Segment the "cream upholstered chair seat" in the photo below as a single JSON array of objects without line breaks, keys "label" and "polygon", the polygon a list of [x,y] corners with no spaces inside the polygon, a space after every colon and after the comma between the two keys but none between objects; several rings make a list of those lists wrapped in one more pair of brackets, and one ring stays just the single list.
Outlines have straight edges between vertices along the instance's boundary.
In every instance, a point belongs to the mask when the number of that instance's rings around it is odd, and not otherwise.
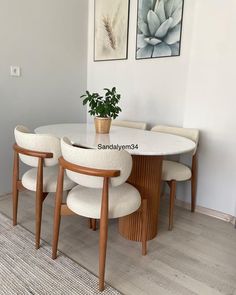
[{"label": "cream upholstered chair seat", "polygon": [[[58,170],[58,166],[54,166],[52,167],[44,167],[43,172],[43,192],[51,193],[56,191],[57,185]],[[29,170],[22,176],[22,183],[25,188],[31,191],[36,191],[37,183],[37,168],[33,168]],[[71,190],[75,185],[73,181],[72,181],[65,175],[64,181],[64,185],[63,190],[66,191]]]},{"label": "cream upholstered chair seat", "polygon": [[145,122],[134,121],[122,120],[112,120],[112,125],[115,126],[124,127],[128,128],[139,129],[146,130],[147,128],[147,123]]},{"label": "cream upholstered chair seat", "polygon": [[[67,205],[70,210],[77,214],[82,216],[96,219],[100,219],[102,196],[102,189],[90,188],[85,187],[78,185],[70,191],[67,197]],[[108,218],[117,218],[128,215],[136,211],[140,208],[141,204],[141,199],[140,194],[137,189],[127,183],[125,183],[117,187],[109,186],[109,199]]]},{"label": "cream upholstered chair seat", "polygon": [[185,181],[191,179],[192,175],[191,169],[187,166],[178,162],[177,162],[165,160],[163,161],[162,176],[162,180],[165,181],[172,181],[173,179],[177,181]]}]

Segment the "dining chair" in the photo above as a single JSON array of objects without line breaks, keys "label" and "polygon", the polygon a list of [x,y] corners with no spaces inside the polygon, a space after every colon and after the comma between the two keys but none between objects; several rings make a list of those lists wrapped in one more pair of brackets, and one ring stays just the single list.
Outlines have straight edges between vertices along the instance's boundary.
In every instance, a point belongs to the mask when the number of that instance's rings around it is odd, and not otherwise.
[{"label": "dining chair", "polygon": [[[65,138],[61,140],[62,156],[59,160],[59,173],[55,207],[52,258],[56,259],[57,255],[60,221],[62,215],[76,214],[85,217],[93,219],[100,219],[99,256],[99,290],[103,292],[104,288],[105,267],[108,231],[108,219],[120,218],[129,215],[138,210],[141,210],[142,216],[142,254],[146,256],[147,248],[147,200],[141,201],[141,197],[139,191],[134,187],[126,182],[131,172],[132,166],[132,157],[127,151],[105,151],[75,147],[71,143],[69,139]],[[72,189],[69,193],[65,204],[62,203],[62,192],[64,180],[64,170],[69,178],[78,185]]]},{"label": "dining chair", "polygon": [[147,128],[147,123],[143,122],[136,121],[120,120],[112,120],[112,125],[115,126],[125,127],[130,128],[146,130]]},{"label": "dining chair", "polygon": [[[41,226],[43,202],[49,193],[55,193],[57,185],[58,165],[58,159],[61,155],[60,140],[54,136],[48,135],[30,133],[29,129],[23,126],[17,126],[14,131],[16,142],[13,147],[14,153],[13,186],[13,226],[17,225],[18,199],[19,191],[27,189],[36,192],[35,213],[35,245],[37,250],[40,246],[40,242]],[[63,191],[69,191],[76,185],[67,176],[65,176],[63,188]],[[33,167],[26,171],[20,180],[20,160],[28,166]]]},{"label": "dining chair", "polygon": [[150,130],[153,131],[171,134],[181,136],[189,139],[195,142],[196,147],[192,153],[192,160],[191,167],[188,166],[179,162],[166,160],[163,161],[162,176],[162,180],[168,183],[170,190],[169,218],[169,230],[173,230],[173,225],[174,205],[176,194],[176,186],[177,182],[188,181],[186,180],[191,180],[191,211],[194,212],[196,205],[196,195],[197,173],[197,150],[199,139],[199,130],[191,128],[184,128],[168,126],[161,125],[157,125]]}]

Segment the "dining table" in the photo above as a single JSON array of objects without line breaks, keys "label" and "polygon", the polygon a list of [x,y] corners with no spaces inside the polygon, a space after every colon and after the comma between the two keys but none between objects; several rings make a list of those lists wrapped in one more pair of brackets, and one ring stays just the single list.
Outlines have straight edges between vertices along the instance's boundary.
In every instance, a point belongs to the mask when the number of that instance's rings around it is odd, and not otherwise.
[{"label": "dining table", "polygon": [[[148,220],[147,239],[150,240],[156,237],[158,233],[158,219],[160,203],[162,168],[163,158],[172,155],[178,155],[190,152],[195,149],[195,143],[189,139],[179,136],[165,133],[136,129],[124,127],[112,126],[109,134],[98,134],[96,133],[94,124],[86,123],[77,123],[69,124],[58,124],[42,126],[35,129],[35,134],[50,134],[59,138],[68,137],[74,145],[92,149],[121,150],[125,150],[132,155],[133,164],[131,174],[127,181],[138,189],[143,199],[147,199],[147,214]],[[127,239],[135,241],[141,241],[142,235],[142,214],[141,209],[136,212],[125,217],[119,218],[119,233]]]}]

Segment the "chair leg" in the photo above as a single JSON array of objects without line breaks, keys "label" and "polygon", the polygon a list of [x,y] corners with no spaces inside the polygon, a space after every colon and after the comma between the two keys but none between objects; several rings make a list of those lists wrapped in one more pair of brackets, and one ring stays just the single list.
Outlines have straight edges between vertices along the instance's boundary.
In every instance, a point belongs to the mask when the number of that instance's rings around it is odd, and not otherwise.
[{"label": "chair leg", "polygon": [[43,203],[46,198],[48,195],[48,193],[43,193],[39,191],[40,192],[36,192],[36,249],[39,249],[40,245],[41,229],[42,217],[42,213]]},{"label": "chair leg", "polygon": [[97,223],[96,219],[89,218],[89,228],[93,230],[94,231],[96,231],[97,227]]},{"label": "chair leg", "polygon": [[176,192],[176,181],[174,180],[173,179],[170,183],[170,195],[169,212],[169,228],[167,228],[171,231],[173,228],[173,219],[174,211],[174,207]]},{"label": "chair leg", "polygon": [[17,152],[14,152],[14,159],[13,176],[13,180],[12,178],[13,184],[13,189],[12,193],[13,199],[13,226],[17,225],[17,220],[18,202],[18,194],[19,196],[18,183],[17,185],[19,178],[19,156]]},{"label": "chair leg", "polygon": [[40,245],[41,227],[42,214],[43,198],[43,194],[39,193],[41,192],[36,192],[36,213],[35,211],[36,219],[36,226],[35,233],[36,231],[35,241],[35,245],[36,249],[39,249]]},{"label": "chair leg", "polygon": [[102,220],[101,218],[100,229],[99,250],[99,291],[103,291],[105,287],[104,285],[105,281],[105,271],[106,255],[107,243],[108,227],[108,223],[106,220]]},{"label": "chair leg", "polygon": [[192,177],[191,182],[191,212],[195,212],[196,202],[196,185],[195,178]]},{"label": "chair leg", "polygon": [[143,199],[142,202],[142,254],[144,257],[147,253],[147,222],[148,224],[147,219],[147,199]]},{"label": "chair leg", "polygon": [[197,175],[193,174],[191,180],[191,212],[195,212],[196,204],[196,176]]},{"label": "chair leg", "polygon": [[17,188],[17,183],[16,181],[13,185],[13,226],[16,226],[17,224],[17,220],[18,204],[18,198],[19,192]]},{"label": "chair leg", "polygon": [[52,250],[52,258],[54,261],[57,257],[58,244],[59,236],[60,227],[61,215],[61,204],[57,204],[55,208],[54,221],[53,237]]},{"label": "chair leg", "polygon": [[92,230],[95,231],[96,231],[97,227],[97,223],[96,219],[92,219]]},{"label": "chair leg", "polygon": [[107,247],[108,227],[108,178],[104,178],[102,201],[100,223],[100,227],[99,248],[99,291],[101,291],[102,292],[105,288],[105,273],[106,253]]},{"label": "chair leg", "polygon": [[64,174],[64,170],[60,165],[58,178],[57,189],[55,199],[54,221],[53,235],[52,250],[52,259],[56,259],[57,258],[57,254],[59,235],[60,226],[61,216],[61,207],[63,195],[63,188]]},{"label": "chair leg", "polygon": [[196,198],[197,182],[197,155],[195,154],[192,159],[192,170],[191,187],[191,212],[195,212],[196,202]]},{"label": "chair leg", "polygon": [[43,187],[43,159],[39,157],[37,176],[36,195],[36,199],[35,214],[36,218],[35,227],[35,245],[36,249],[39,249],[40,245],[41,224],[42,216],[43,196],[44,198]]}]

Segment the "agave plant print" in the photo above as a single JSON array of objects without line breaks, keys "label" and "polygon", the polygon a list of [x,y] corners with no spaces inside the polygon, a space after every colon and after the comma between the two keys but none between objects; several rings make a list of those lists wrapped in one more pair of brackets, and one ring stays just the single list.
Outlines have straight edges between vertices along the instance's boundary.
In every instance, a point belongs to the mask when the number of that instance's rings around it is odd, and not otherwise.
[{"label": "agave plant print", "polygon": [[128,43],[128,34],[129,12],[129,0],[95,0],[95,31],[94,54],[94,60],[97,61],[123,59],[127,59]]},{"label": "agave plant print", "polygon": [[136,56],[137,59],[152,58],[165,57],[172,56],[176,56],[180,55],[181,32],[182,28],[183,6],[183,0],[139,0],[138,15],[137,35]]}]

